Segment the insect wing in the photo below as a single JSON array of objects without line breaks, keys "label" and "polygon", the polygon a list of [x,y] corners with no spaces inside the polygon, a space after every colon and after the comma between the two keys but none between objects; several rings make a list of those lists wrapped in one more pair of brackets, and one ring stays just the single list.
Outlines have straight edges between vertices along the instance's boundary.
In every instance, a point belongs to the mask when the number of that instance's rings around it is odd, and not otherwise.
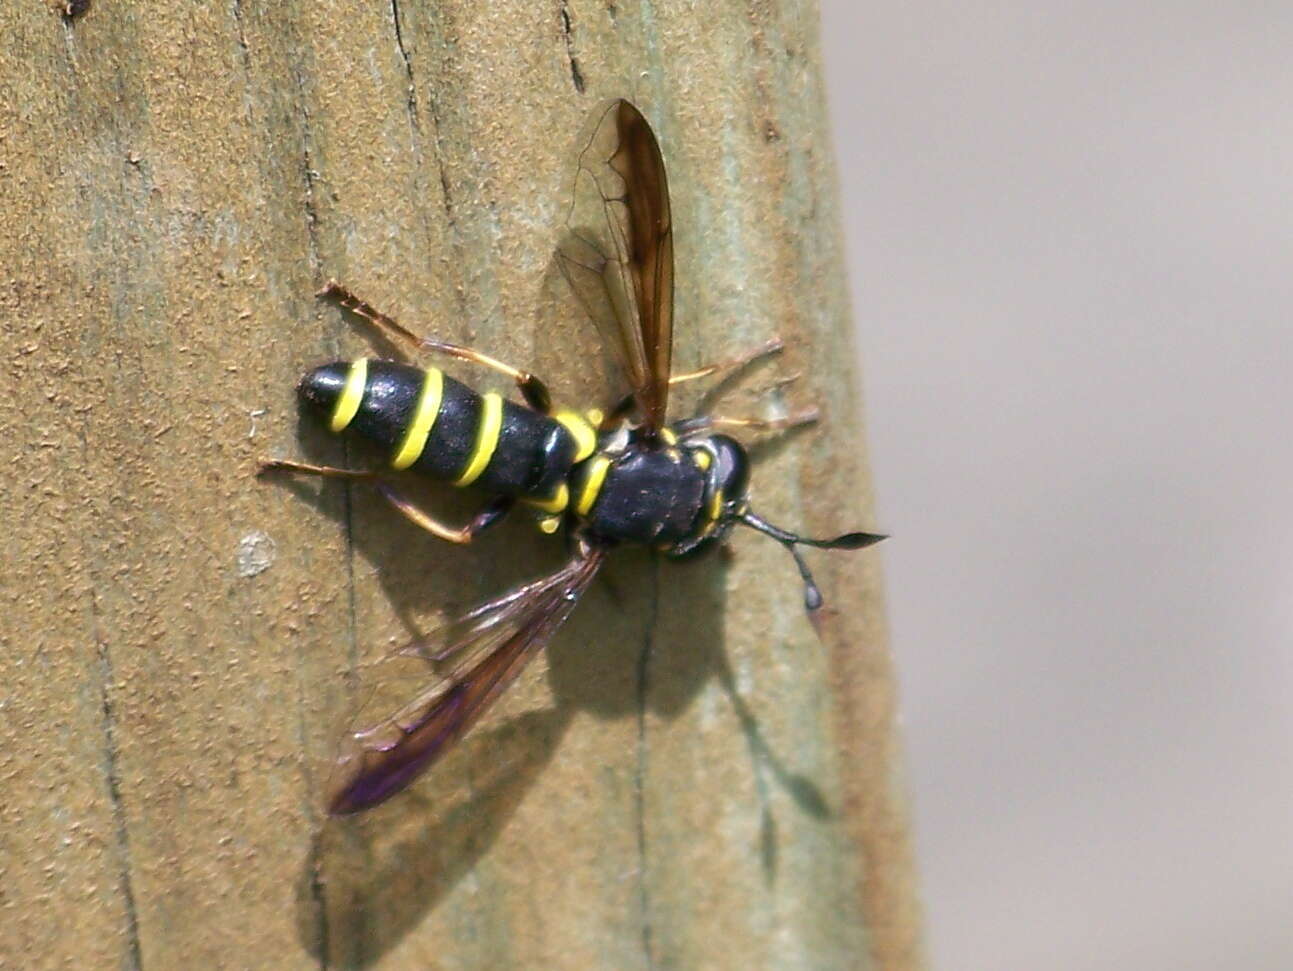
[{"label": "insect wing", "polygon": [[592,550],[582,553],[557,572],[469,611],[448,627],[444,649],[435,652],[420,644],[417,653],[429,659],[451,655],[459,660],[450,674],[437,680],[391,714],[350,733],[336,767],[328,807],[332,815],[350,814],[373,807],[404,789],[458,739],[503,692],[560,627],[601,567],[603,552]]},{"label": "insect wing", "polygon": [[[673,313],[673,236],[666,173],[657,140],[642,114],[630,103],[620,99],[607,106],[579,158],[567,236],[558,253],[559,266],[585,310],[615,347],[648,432],[652,435],[665,425],[671,364]],[[604,332],[613,323],[613,334]]]}]

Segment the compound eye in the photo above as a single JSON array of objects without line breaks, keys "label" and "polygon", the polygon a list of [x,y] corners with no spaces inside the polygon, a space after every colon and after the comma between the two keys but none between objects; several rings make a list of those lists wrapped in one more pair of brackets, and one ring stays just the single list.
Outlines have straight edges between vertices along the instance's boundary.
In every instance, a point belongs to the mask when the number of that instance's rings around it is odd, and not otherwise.
[{"label": "compound eye", "polygon": [[721,435],[714,435],[712,441],[718,463],[717,478],[727,502],[744,498],[748,489],[749,477],[749,463],[746,451],[740,443],[729,437]]}]

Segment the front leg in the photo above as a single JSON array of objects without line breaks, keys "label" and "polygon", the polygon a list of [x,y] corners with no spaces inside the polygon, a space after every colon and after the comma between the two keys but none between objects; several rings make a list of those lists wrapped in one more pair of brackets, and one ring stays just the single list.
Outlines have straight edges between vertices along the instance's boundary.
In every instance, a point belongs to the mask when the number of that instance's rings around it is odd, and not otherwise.
[{"label": "front leg", "polygon": [[701,416],[679,422],[676,431],[681,439],[707,433],[719,429],[744,429],[763,432],[770,431],[782,431],[816,422],[820,416],[816,407],[808,410],[776,419],[737,418],[720,416]]},{"label": "front leg", "polygon": [[763,358],[778,353],[784,349],[784,343],[780,337],[773,337],[764,343],[730,359],[706,365],[694,371],[670,376],[669,382],[670,386],[716,375],[726,376],[747,366]]}]

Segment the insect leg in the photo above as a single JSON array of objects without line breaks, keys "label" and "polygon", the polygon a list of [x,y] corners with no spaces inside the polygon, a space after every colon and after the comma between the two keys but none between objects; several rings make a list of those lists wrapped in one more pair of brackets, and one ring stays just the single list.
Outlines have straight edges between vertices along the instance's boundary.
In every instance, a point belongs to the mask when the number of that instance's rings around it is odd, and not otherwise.
[{"label": "insect leg", "polygon": [[[737,356],[727,360],[706,365],[694,371],[671,376],[668,381],[670,386],[716,375],[727,375],[737,371],[748,365],[765,357],[778,353],[785,348],[781,338],[775,336],[764,343]],[[620,399],[613,407],[606,412],[600,426],[600,430],[611,429],[631,412],[636,402],[635,395],[629,394]]]},{"label": "insect leg", "polygon": [[820,416],[818,410],[814,408],[777,419],[736,418],[717,416],[702,416],[679,423],[676,427],[680,437],[684,438],[718,429],[730,428],[738,428],[756,431],[781,431],[816,422]]},{"label": "insect leg", "polygon": [[673,385],[711,376],[731,373],[767,356],[780,352],[784,347],[784,342],[777,336],[762,344],[728,360],[709,364],[694,371],[670,376],[669,384]]},{"label": "insect leg", "polygon": [[316,296],[333,299],[344,308],[367,320],[390,337],[415,349],[434,351],[496,370],[512,378],[529,406],[544,414],[552,414],[551,395],[545,383],[535,375],[516,368],[476,350],[441,340],[419,336],[357,296],[334,280],[329,280]]},{"label": "insect leg", "polygon": [[257,475],[271,472],[280,471],[356,480],[372,479],[377,478],[377,473],[363,470],[353,470],[334,467],[314,465],[287,460],[267,460],[260,463],[257,471]]},{"label": "insect leg", "polygon": [[458,528],[443,525],[395,490],[379,473],[308,464],[287,460],[273,460],[260,463],[258,474],[280,471],[354,480],[376,481],[380,492],[395,508],[411,521],[441,539],[458,544],[468,544],[480,532],[499,521],[516,503],[511,497],[496,497],[464,527]]},{"label": "insect leg", "polygon": [[432,517],[385,482],[380,482],[378,487],[384,498],[413,523],[445,541],[461,545],[470,544],[477,534],[501,520],[516,502],[510,497],[497,497],[485,506],[466,526],[457,528],[445,525]]},{"label": "insect leg", "polygon": [[598,425],[598,431],[606,431],[612,429],[632,412],[636,404],[636,397],[632,393],[623,397],[612,407],[605,412],[601,421]]}]

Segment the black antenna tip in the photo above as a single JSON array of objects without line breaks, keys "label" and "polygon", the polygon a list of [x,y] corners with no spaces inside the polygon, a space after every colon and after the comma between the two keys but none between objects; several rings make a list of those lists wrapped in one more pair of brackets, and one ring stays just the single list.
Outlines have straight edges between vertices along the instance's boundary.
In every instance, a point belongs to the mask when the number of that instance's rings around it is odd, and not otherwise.
[{"label": "black antenna tip", "polygon": [[831,548],[854,550],[870,546],[889,538],[887,534],[875,534],[863,532],[854,532],[839,536],[825,544]]}]

